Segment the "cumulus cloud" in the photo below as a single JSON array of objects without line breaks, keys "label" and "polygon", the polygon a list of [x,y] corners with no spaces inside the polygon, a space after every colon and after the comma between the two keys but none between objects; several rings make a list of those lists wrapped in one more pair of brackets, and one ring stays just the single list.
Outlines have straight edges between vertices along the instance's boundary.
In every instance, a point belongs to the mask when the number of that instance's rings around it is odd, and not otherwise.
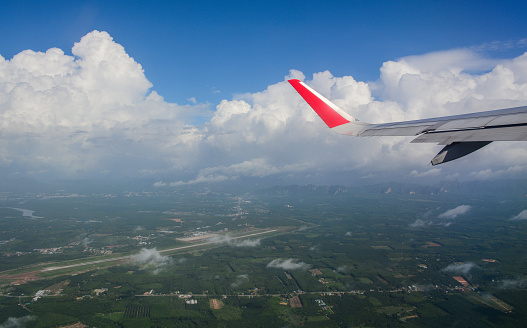
[{"label": "cumulus cloud", "polygon": [[273,260],[267,264],[267,268],[277,268],[285,270],[305,270],[310,269],[311,265],[292,258],[287,259],[283,259],[279,258]]},{"label": "cumulus cloud", "polygon": [[451,264],[444,268],[442,271],[448,273],[454,274],[465,275],[469,274],[470,270],[477,267],[475,263],[470,262],[466,262],[468,263],[455,264]]},{"label": "cumulus cloud", "polygon": [[156,248],[148,249],[144,248],[137,254],[135,254],[130,257],[131,261],[139,265],[146,270],[151,270],[153,274],[158,274],[161,270],[169,265],[173,262],[171,257],[162,255],[158,252]]},{"label": "cumulus cloud", "polygon": [[[521,143],[501,143],[499,147],[492,144],[472,155],[472,161],[463,158],[458,163],[431,169],[426,166],[441,146],[409,144],[409,138],[348,138],[329,133],[321,121],[285,81],[270,86],[262,92],[242,95],[233,101],[223,100],[206,127],[205,144],[215,150],[218,161],[224,164],[201,168],[194,179],[176,182],[177,184],[232,180],[245,177],[286,176],[327,177],[328,172],[341,172],[340,178],[366,177],[370,180],[387,178],[387,171],[417,179],[442,178],[448,176],[473,176],[477,178],[509,177],[525,175],[527,151]],[[463,113],[524,105],[527,101],[527,85],[516,78],[527,73],[522,67],[527,61],[527,56],[521,56],[511,61],[486,60],[471,49],[464,49],[409,57],[385,63],[381,69],[381,76],[377,82],[368,84],[357,80],[350,76],[336,77],[327,71],[314,74],[310,81],[302,73],[294,70],[286,78],[299,78],[333,101],[353,116],[368,122],[387,122]],[[500,158],[488,155],[500,151]],[[491,174],[479,173],[491,167]],[[236,149],[243,150],[244,156],[240,156]],[[223,151],[229,151],[229,161]],[[483,70],[487,73],[472,73]],[[347,153],[340,149],[351,149]]]},{"label": "cumulus cloud", "polygon": [[514,221],[521,220],[527,220],[527,210],[523,210],[523,211],[518,214],[519,215],[514,216],[508,220]]},{"label": "cumulus cloud", "polygon": [[[45,52],[24,51],[7,60],[0,56],[0,170],[2,175],[29,175],[37,177],[150,176],[155,178],[155,186],[162,187],[224,182],[246,178],[276,178],[287,183],[347,183],[360,180],[376,181],[404,177],[418,180],[460,176],[481,179],[525,177],[527,173],[527,149],[523,143],[494,143],[464,158],[431,170],[427,165],[441,147],[430,144],[409,144],[410,138],[352,138],[332,133],[287,82],[290,77],[304,81],[357,119],[374,123],[415,119],[526,105],[527,101],[527,54],[511,59],[489,60],[474,49],[458,49],[402,58],[382,64],[380,78],[372,83],[359,82],[351,76],[336,77],[326,70],[307,77],[300,71],[292,70],[284,79],[259,92],[238,95],[233,99],[224,99],[212,111],[209,104],[202,104],[190,97],[188,106],[168,103],[157,92],[140,65],[106,32],[92,31],[73,46],[71,56],[54,47]],[[199,126],[193,123],[196,117],[205,118]]]},{"label": "cumulus cloud", "polygon": [[[0,164],[4,172],[10,169],[43,174],[60,172],[62,176],[77,176],[97,172],[116,174],[120,168],[126,174],[156,170],[160,163],[166,162],[166,155],[187,147],[196,129],[186,123],[188,116],[203,114],[206,109],[204,105],[182,106],[165,102],[161,96],[150,90],[152,85],[147,79],[140,64],[128,55],[123,46],[115,42],[107,32],[94,31],[84,36],[72,49],[73,56],[66,55],[61,49],[52,48],[45,52],[24,51],[7,60],[0,56],[0,126],[2,133]],[[171,164],[177,166],[177,161],[172,157]]]},{"label": "cumulus cloud", "polygon": [[471,208],[471,206],[467,205],[461,205],[453,209],[448,210],[445,212],[439,215],[438,218],[445,219],[453,219],[460,215],[467,213]]}]

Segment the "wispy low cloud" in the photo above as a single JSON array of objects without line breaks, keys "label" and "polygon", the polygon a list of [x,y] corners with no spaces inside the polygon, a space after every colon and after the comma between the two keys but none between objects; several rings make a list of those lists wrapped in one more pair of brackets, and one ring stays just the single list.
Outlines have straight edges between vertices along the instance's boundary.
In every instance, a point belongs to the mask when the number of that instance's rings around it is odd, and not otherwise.
[{"label": "wispy low cloud", "polygon": [[285,270],[305,270],[309,269],[312,265],[297,260],[292,258],[286,259],[279,258],[274,260],[273,260],[267,264],[267,268],[277,268]]},{"label": "wispy low cloud", "polygon": [[408,227],[417,228],[429,226],[432,224],[432,221],[426,221],[419,219],[417,219],[414,223],[408,225],[410,226]]},{"label": "wispy low cloud", "polygon": [[[527,166],[523,165],[515,165],[502,169],[494,169],[488,168],[477,171],[470,172],[471,177],[479,180],[483,180],[498,179],[508,175],[512,173],[512,174],[525,172],[527,170]],[[518,154],[518,156],[526,157],[525,154]]]},{"label": "wispy low cloud", "polygon": [[86,237],[87,238],[85,238],[81,241],[81,245],[85,247],[86,247],[91,243],[94,241],[90,239]]},{"label": "wispy low cloud", "polygon": [[420,172],[416,170],[412,170],[409,176],[414,177],[419,177],[417,178],[432,176],[436,176],[440,174],[441,173],[441,169],[439,168],[435,168],[422,172]]},{"label": "wispy low cloud", "polygon": [[231,283],[231,287],[238,287],[245,283],[249,281],[249,279],[248,274],[237,275],[235,282]]},{"label": "wispy low cloud", "polygon": [[248,239],[241,241],[236,240],[234,239],[229,235],[224,235],[220,236],[217,236],[209,238],[208,241],[212,243],[219,243],[217,244],[225,243],[232,246],[237,247],[256,247],[261,245],[261,239]]},{"label": "wispy low cloud", "polygon": [[425,220],[417,219],[416,221],[410,224],[409,225],[410,228],[424,228],[434,226],[438,227],[436,226],[448,227],[453,224],[451,223],[453,222],[435,222],[431,220]]},{"label": "wispy low cloud", "polygon": [[21,327],[19,328],[25,327],[32,321],[38,319],[34,316],[25,316],[23,317],[17,318],[13,317],[9,317],[4,323],[0,325],[0,328],[16,328]]},{"label": "wispy low cloud", "polygon": [[233,247],[234,246],[237,247],[256,247],[261,245],[261,239],[247,239],[240,242],[234,243]]},{"label": "wispy low cloud", "polygon": [[477,267],[475,263],[469,262],[465,263],[457,264],[451,264],[444,268],[442,271],[447,273],[467,275],[472,269]]},{"label": "wispy low cloud", "polygon": [[207,239],[208,242],[213,243],[219,243],[217,244],[226,243],[231,243],[232,241],[232,237],[229,235],[223,235],[219,236],[215,236]]},{"label": "wispy low cloud", "polygon": [[471,208],[471,206],[467,205],[461,205],[453,209],[451,209],[439,215],[438,218],[445,219],[453,219],[460,215],[467,213]]},{"label": "wispy low cloud", "polygon": [[470,48],[478,52],[485,51],[503,51],[511,49],[519,48],[523,48],[527,47],[527,39],[523,38],[524,39],[518,39],[502,41],[496,41],[486,42],[476,46]]},{"label": "wispy low cloud", "polygon": [[162,255],[158,252],[156,248],[150,249],[143,248],[139,253],[131,256],[131,261],[141,266],[142,269],[148,270],[152,270],[152,274],[157,274],[164,268],[169,265],[173,262],[171,257]]},{"label": "wispy low cloud", "polygon": [[527,287],[527,278],[518,278],[516,279],[506,279],[501,281],[499,285],[499,288],[506,289],[523,289]]},{"label": "wispy low cloud", "polygon": [[175,263],[180,264],[182,264],[186,262],[187,261],[186,258],[180,258],[176,260]]},{"label": "wispy low cloud", "polygon": [[232,179],[232,178],[224,175],[218,174],[208,174],[210,175],[203,176],[199,176],[195,179],[186,182],[184,181],[179,181],[167,183],[162,181],[159,181],[155,183],[154,184],[155,187],[163,187],[168,186],[173,187],[189,185],[197,184],[202,183],[217,183],[226,181]]},{"label": "wispy low cloud", "polygon": [[527,210],[524,210],[517,215],[509,219],[509,220],[513,221],[522,220],[527,220]]}]

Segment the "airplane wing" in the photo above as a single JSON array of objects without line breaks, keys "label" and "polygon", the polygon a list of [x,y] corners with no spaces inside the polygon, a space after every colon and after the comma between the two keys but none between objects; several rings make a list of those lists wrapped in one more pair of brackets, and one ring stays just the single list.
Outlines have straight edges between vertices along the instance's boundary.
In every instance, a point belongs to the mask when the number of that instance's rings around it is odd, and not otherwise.
[{"label": "airplane wing", "polygon": [[360,122],[343,111],[334,104],[301,81],[296,79],[289,80],[289,82],[331,129],[340,134],[363,137],[368,136],[415,136],[411,143],[435,143],[446,146],[431,160],[432,165],[444,163],[467,155],[487,145],[493,141],[527,141],[527,106],[521,107],[442,117],[392,123],[372,124]]}]

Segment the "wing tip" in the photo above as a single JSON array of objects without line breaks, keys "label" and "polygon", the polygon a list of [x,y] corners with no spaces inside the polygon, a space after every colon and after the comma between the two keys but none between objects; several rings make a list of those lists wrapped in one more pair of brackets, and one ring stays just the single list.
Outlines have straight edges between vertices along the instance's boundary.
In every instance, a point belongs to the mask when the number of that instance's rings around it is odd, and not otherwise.
[{"label": "wing tip", "polygon": [[325,122],[328,127],[333,128],[353,121],[354,119],[348,116],[334,104],[321,95],[319,94],[304,83],[297,79],[290,79],[288,81],[292,86],[309,105],[321,118]]},{"label": "wing tip", "polygon": [[286,80],[294,87],[296,85],[301,83],[302,82],[298,79],[288,79],[290,80]]}]

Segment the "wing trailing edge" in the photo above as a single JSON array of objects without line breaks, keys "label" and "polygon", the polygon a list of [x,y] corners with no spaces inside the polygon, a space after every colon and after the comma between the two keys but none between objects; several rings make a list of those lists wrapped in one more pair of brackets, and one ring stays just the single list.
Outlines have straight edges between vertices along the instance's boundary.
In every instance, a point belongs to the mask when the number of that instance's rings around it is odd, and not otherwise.
[{"label": "wing trailing edge", "polygon": [[434,143],[446,145],[431,161],[432,165],[436,165],[448,162],[467,155],[487,145],[493,141],[527,141],[527,106],[467,114],[400,122],[377,124],[371,124],[358,121],[337,106],[304,83],[296,79],[292,79],[288,81],[310,106],[333,131],[340,134],[363,137],[370,136],[415,136],[413,143]]}]

